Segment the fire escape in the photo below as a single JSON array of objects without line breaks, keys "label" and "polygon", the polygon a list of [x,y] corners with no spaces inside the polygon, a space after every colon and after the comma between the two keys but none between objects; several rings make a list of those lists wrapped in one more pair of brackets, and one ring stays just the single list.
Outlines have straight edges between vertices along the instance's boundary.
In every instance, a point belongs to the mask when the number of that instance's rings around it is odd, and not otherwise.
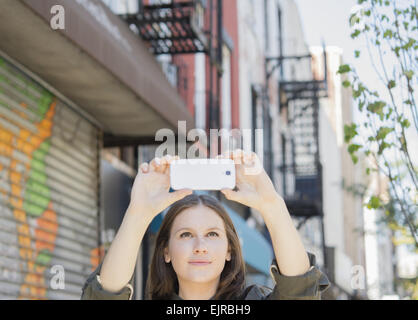
[{"label": "fire escape", "polygon": [[[298,229],[310,218],[316,217],[321,218],[323,254],[326,262],[326,253],[323,222],[323,200],[322,169],[319,144],[319,99],[327,96],[327,76],[326,54],[324,49],[324,79],[319,79],[315,76],[308,80],[290,80],[284,79],[283,68],[286,62],[293,61],[299,62],[303,61],[312,63],[312,55],[294,56],[283,56],[266,58],[266,72],[268,80],[276,68],[281,68],[281,76],[279,82],[279,87],[281,99],[280,108],[286,108],[287,121],[291,135],[290,141],[283,139],[282,164],[279,168],[282,178],[282,185],[285,201],[290,214],[298,220]],[[291,157],[286,150],[286,143],[291,144],[287,146],[291,151]]]},{"label": "fire escape", "polygon": [[180,55],[187,54],[205,53],[209,59],[209,78],[208,87],[205,93],[208,115],[207,129],[212,128],[219,128],[219,121],[220,81],[222,74],[222,44],[222,19],[222,0],[182,0],[160,1],[149,1],[139,0],[139,12],[132,14],[123,14],[119,16],[130,26],[137,29],[140,37],[148,46],[151,52],[156,55],[166,54],[174,56],[173,61]]}]

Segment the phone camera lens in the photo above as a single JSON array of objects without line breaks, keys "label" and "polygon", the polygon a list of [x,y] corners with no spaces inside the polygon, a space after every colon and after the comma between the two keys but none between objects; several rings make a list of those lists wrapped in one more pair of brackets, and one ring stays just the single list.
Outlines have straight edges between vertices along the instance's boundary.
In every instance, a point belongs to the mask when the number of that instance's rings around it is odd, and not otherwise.
[{"label": "phone camera lens", "polygon": [[232,173],[230,171],[226,171],[226,175],[230,176],[229,175]]}]

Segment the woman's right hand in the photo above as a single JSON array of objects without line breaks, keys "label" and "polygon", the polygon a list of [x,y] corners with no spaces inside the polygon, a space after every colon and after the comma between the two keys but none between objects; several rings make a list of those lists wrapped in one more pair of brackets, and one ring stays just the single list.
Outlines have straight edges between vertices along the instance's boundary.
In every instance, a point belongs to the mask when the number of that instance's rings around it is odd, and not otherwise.
[{"label": "woman's right hand", "polygon": [[152,219],[161,212],[173,203],[193,193],[193,191],[189,189],[178,190],[173,192],[169,192],[170,188],[170,163],[180,157],[174,156],[167,155],[162,158],[155,157],[150,163],[144,162],[140,166],[132,188],[129,207],[134,212],[140,212],[149,218]]}]

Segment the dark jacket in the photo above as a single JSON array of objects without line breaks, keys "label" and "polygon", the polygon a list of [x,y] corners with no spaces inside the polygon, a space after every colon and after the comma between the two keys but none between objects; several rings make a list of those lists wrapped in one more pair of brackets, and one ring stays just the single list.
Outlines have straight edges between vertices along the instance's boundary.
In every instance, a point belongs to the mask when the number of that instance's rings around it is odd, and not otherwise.
[{"label": "dark jacket", "polygon": [[[285,276],[280,273],[276,260],[274,259],[270,267],[270,272],[275,284],[273,289],[263,286],[257,284],[248,286],[244,291],[242,295],[242,300],[321,300],[321,292],[325,291],[330,285],[329,281],[325,274],[318,269],[315,262],[315,255],[308,252],[311,267],[305,274],[296,276]],[[104,290],[101,285],[99,275],[101,264],[88,278],[83,286],[81,300],[127,300],[132,299],[133,289],[131,282],[119,292],[114,293]],[[173,294],[171,300],[182,300],[177,294]]]}]

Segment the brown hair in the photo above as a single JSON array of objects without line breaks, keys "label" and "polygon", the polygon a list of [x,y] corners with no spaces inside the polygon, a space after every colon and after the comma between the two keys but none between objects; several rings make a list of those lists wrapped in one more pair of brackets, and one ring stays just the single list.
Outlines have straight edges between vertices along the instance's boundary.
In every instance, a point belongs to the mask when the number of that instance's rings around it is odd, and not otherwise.
[{"label": "brown hair", "polygon": [[203,205],[214,210],[220,216],[224,222],[227,237],[231,252],[231,260],[225,262],[225,266],[221,274],[217,292],[212,299],[239,299],[245,287],[245,265],[238,236],[232,221],[221,203],[214,197],[207,195],[201,195],[191,194],[171,205],[164,218],[156,239],[156,244],[149,271],[146,288],[146,299],[159,300],[169,299],[174,293],[178,295],[179,286],[176,274],[171,263],[165,263],[164,258],[164,250],[168,245],[171,227],[176,217],[185,209],[199,205]]}]

